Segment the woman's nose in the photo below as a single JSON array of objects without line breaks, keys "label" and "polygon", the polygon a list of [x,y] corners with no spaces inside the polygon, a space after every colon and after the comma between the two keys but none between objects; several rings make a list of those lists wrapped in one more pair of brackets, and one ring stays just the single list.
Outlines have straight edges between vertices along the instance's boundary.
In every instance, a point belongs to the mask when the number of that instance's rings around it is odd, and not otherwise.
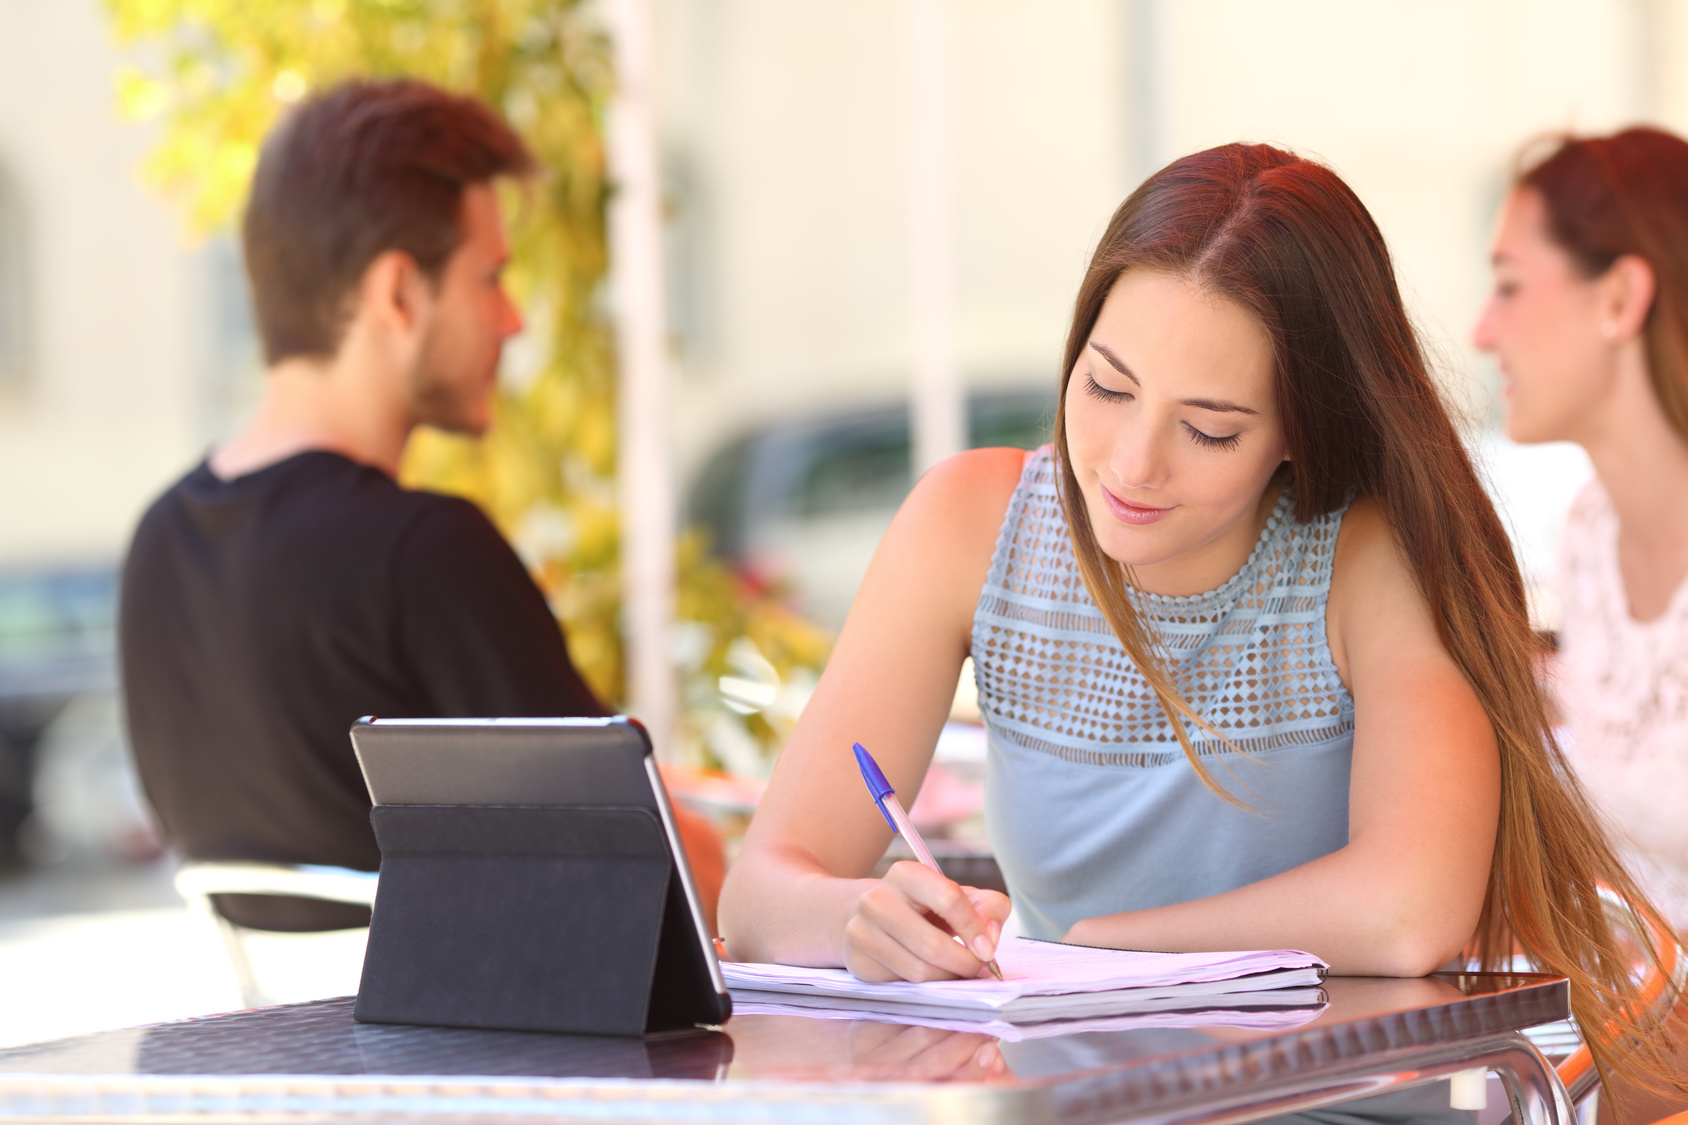
[{"label": "woman's nose", "polygon": [[1485,304],[1473,330],[1472,340],[1475,347],[1482,351],[1493,351],[1495,347],[1494,313],[1495,301],[1492,296]]},{"label": "woman's nose", "polygon": [[1133,427],[1116,442],[1110,462],[1110,468],[1121,485],[1132,488],[1157,488],[1164,484],[1166,476],[1166,459],[1159,440],[1149,427]]}]

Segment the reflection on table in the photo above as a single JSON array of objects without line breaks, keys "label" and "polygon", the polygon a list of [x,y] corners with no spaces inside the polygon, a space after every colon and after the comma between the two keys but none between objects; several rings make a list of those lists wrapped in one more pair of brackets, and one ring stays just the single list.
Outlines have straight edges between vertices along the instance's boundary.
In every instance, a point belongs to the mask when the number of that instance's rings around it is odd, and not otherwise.
[{"label": "reflection on table", "polygon": [[[808,1121],[860,1119],[868,1109],[909,1120],[1092,1121],[1178,1116],[1200,1119],[1257,1105],[1263,1114],[1328,1103],[1482,1064],[1530,1072],[1535,1064],[1517,1030],[1565,1018],[1568,999],[1563,979],[1521,974],[1462,974],[1410,980],[1335,977],[1326,984],[1329,1005],[1296,1027],[1229,1027],[1198,1011],[1163,1025],[1005,1041],[983,1034],[870,1020],[778,1015],[738,1015],[725,1027],[645,1040],[357,1024],[348,998],[253,1010],[0,1051],[0,1113],[62,1118],[268,1115],[577,1116],[605,1119],[776,1120],[800,1098]],[[1550,1079],[1524,1073],[1537,1120],[1556,1120]]]}]

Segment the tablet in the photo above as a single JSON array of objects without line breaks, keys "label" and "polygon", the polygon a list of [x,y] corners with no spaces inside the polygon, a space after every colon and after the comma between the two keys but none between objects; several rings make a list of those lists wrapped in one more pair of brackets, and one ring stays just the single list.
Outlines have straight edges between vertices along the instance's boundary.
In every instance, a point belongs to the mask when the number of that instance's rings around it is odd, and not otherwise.
[{"label": "tablet", "polygon": [[674,866],[663,924],[663,958],[675,961],[660,970],[666,988],[691,992],[700,1013],[697,1023],[723,1023],[730,1012],[730,1002],[697,891],[645,729],[635,720],[619,717],[605,718],[437,719],[361,719],[351,728],[351,741],[375,806],[501,806],[648,809],[657,817]]}]

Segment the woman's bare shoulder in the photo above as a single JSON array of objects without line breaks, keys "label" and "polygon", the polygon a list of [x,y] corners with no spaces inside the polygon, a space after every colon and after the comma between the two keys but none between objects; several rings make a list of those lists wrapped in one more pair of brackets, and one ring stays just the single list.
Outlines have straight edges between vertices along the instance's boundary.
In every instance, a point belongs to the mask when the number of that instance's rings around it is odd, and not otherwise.
[{"label": "woman's bare shoulder", "polygon": [[993,448],[968,451],[945,459],[922,476],[901,508],[881,544],[869,577],[876,571],[897,575],[901,582],[921,575],[956,600],[957,610],[969,617],[989,566],[999,531],[1029,454],[1021,449]]},{"label": "woman's bare shoulder", "polygon": [[1026,463],[1035,454],[1021,448],[997,447],[973,449],[946,458],[921,477],[919,486],[946,489],[959,489],[978,494],[1000,495],[1003,510],[1021,478]]},{"label": "woman's bare shoulder", "polygon": [[1338,555],[1350,552],[1370,553],[1375,550],[1389,549],[1394,540],[1388,513],[1381,502],[1370,496],[1357,496],[1342,515],[1336,548]]},{"label": "woman's bare shoulder", "polygon": [[1440,647],[1428,605],[1419,586],[1406,546],[1396,533],[1385,506],[1374,497],[1356,497],[1343,517],[1335,548],[1326,623],[1332,654],[1345,682],[1349,681],[1349,659],[1356,647],[1381,642],[1385,647],[1408,648],[1421,644]]},{"label": "woman's bare shoulder", "polygon": [[922,476],[904,507],[914,509],[922,524],[938,530],[953,543],[972,542],[982,537],[993,543],[1031,453],[1017,448],[987,448],[967,451],[945,459]]},{"label": "woman's bare shoulder", "polygon": [[1363,603],[1385,592],[1416,587],[1411,565],[1384,505],[1373,497],[1362,496],[1354,499],[1343,515],[1334,550],[1331,595],[1333,606],[1339,602]]}]

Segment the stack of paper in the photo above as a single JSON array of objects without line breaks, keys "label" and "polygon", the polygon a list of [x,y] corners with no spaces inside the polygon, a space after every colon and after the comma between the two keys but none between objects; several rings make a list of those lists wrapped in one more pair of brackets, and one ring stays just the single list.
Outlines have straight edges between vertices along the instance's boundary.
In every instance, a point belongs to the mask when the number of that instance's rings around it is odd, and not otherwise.
[{"label": "stack of paper", "polygon": [[1179,954],[1132,952],[1015,938],[1001,944],[996,960],[1005,977],[929,982],[863,982],[844,970],[727,962],[721,968],[740,1012],[748,1004],[825,1009],[830,1014],[877,1014],[940,1026],[943,1020],[1018,1024],[1199,1009],[1248,1010],[1302,1008],[1323,1003],[1319,985],[1328,966],[1311,954],[1286,950]]}]

